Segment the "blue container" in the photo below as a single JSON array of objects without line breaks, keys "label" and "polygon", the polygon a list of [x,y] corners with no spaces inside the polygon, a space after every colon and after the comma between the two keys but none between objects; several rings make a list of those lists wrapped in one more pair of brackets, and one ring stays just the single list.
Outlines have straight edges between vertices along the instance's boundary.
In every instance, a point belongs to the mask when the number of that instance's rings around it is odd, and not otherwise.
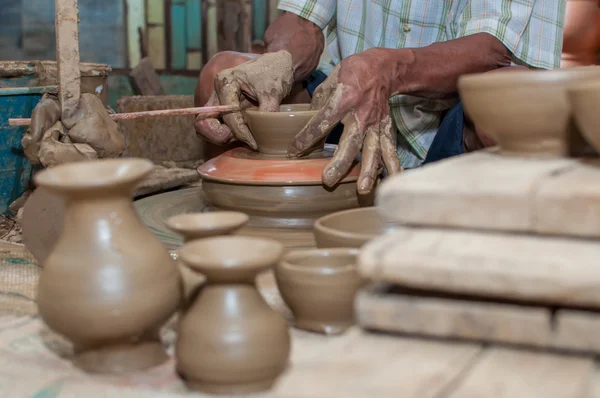
[{"label": "blue container", "polygon": [[20,140],[28,128],[23,126],[14,127],[9,125],[8,118],[31,118],[32,111],[38,103],[44,93],[57,91],[57,86],[44,86],[42,87],[24,87],[0,88],[0,213],[6,213],[9,205],[32,186],[32,175],[37,167],[31,165],[24,155]]}]

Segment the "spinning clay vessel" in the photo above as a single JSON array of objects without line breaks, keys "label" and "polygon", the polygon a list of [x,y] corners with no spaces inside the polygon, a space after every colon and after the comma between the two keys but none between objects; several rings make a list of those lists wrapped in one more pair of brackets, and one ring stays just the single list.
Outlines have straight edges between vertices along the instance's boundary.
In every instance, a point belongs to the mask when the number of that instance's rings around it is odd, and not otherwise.
[{"label": "spinning clay vessel", "polygon": [[74,345],[74,363],[89,372],[118,373],[139,370],[159,364],[168,358],[158,337],[158,330],[176,310],[180,301],[180,275],[166,250],[153,234],[147,230],[137,217],[131,201],[135,188],[153,168],[153,163],[142,159],[111,159],[66,164],[42,171],[35,176],[36,184],[64,198],[66,207],[63,231],[56,245],[44,264],[39,283],[37,301],[40,315],[50,328],[69,339]]},{"label": "spinning clay vessel", "polygon": [[215,394],[246,394],[270,389],[287,365],[290,351],[290,337],[285,319],[267,305],[254,283],[257,275],[275,265],[282,253],[283,247],[279,242],[267,239],[237,236],[223,236],[193,241],[184,245],[179,255],[185,265],[205,276],[207,281],[192,304],[180,319],[178,339],[176,345],[177,368],[189,389]]},{"label": "spinning clay vessel", "polygon": [[354,324],[354,298],[358,289],[362,286],[363,282],[357,271],[357,261],[358,249],[337,248],[333,249],[291,251],[285,255],[276,267],[275,272],[276,281],[282,297],[294,314],[295,320],[295,327],[315,332],[331,335],[341,334]]},{"label": "spinning clay vessel", "polygon": [[207,198],[217,209],[241,211],[251,216],[249,225],[259,227],[279,227],[309,229],[317,218],[334,211],[373,204],[373,195],[361,196],[357,195],[356,184],[360,170],[357,163],[333,190],[322,185],[322,172],[332,156],[335,146],[324,145],[324,141],[315,146],[314,151],[308,155],[297,159],[288,159],[286,155],[289,144],[317,111],[309,111],[309,105],[283,105],[280,112],[260,112],[256,110],[247,110],[245,116],[259,147],[259,153],[246,148],[236,148],[201,165],[198,170],[203,179],[203,190]]}]

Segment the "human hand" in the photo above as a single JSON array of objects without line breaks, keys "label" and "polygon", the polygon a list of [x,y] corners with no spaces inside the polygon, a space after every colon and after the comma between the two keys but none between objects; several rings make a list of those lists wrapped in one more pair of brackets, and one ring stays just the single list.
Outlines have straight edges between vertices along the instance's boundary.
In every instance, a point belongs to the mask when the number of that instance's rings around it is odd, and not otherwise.
[{"label": "human hand", "polygon": [[47,166],[53,166],[60,163],[93,158],[117,157],[122,153],[125,147],[125,141],[117,123],[111,119],[107,110],[96,95],[84,93],[81,97],[77,108],[67,120],[60,120],[61,116],[60,107],[57,99],[50,95],[45,95],[32,112],[32,120],[30,128],[22,139],[22,145],[26,156],[32,163]]},{"label": "human hand", "polygon": [[240,109],[238,111],[229,113],[222,116],[223,123],[218,119],[218,115],[202,115],[197,118],[195,124],[197,132],[211,142],[218,144],[225,144],[235,139],[245,142],[252,148],[256,150],[258,147],[244,120],[241,111],[251,106],[253,102],[258,103],[260,111],[278,111],[281,101],[291,92],[294,81],[294,74],[291,55],[286,50],[254,57],[248,61],[218,72],[214,78],[214,91],[205,106],[231,105]]},{"label": "human hand", "polygon": [[377,178],[382,161],[390,175],[401,170],[394,140],[392,136],[393,130],[392,120],[389,111],[389,99],[393,94],[393,74],[387,72],[392,68],[386,60],[386,49],[371,49],[344,59],[331,74],[314,92],[311,108],[319,111],[295,138],[288,148],[288,157],[300,157],[327,135],[340,120],[344,125],[344,131],[332,159],[323,171],[322,179],[325,185],[331,187],[335,185],[347,174],[362,148],[362,161],[360,174],[357,184],[359,194],[366,194],[371,191]]}]

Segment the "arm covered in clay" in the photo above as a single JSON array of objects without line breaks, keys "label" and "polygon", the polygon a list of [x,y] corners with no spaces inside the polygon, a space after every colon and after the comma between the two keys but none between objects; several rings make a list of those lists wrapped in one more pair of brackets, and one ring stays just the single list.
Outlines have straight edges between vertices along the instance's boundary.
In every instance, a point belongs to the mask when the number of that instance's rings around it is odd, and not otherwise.
[{"label": "arm covered in clay", "polygon": [[107,110],[101,101],[95,94],[82,94],[75,112],[66,120],[60,120],[61,114],[58,99],[46,93],[33,111],[31,126],[22,139],[22,144],[26,157],[34,164],[41,164],[46,167],[51,167],[59,164],[90,159],[117,157],[122,153],[125,147],[125,140],[116,122],[111,119]]},{"label": "arm covered in clay", "polygon": [[205,115],[197,117],[195,126],[198,133],[215,144],[225,144],[235,139],[245,142],[252,148],[257,149],[256,143],[243,118],[241,111],[257,102],[260,110],[272,112],[278,110],[281,103],[292,91],[294,84],[301,81],[316,69],[324,47],[324,38],[321,29],[312,22],[290,13],[284,13],[265,32],[266,53],[260,56],[230,52],[219,53],[208,63],[201,73],[196,91],[196,101],[205,94],[207,82],[215,88],[205,106],[228,105],[239,107],[240,111],[225,114],[220,121],[217,115]]}]

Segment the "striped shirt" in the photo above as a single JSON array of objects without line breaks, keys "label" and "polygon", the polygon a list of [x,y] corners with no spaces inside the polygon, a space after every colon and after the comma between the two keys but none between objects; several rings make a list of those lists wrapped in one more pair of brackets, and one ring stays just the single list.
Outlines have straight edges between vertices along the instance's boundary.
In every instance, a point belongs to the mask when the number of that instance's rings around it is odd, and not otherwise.
[{"label": "striped shirt", "polygon": [[[549,69],[558,68],[562,49],[563,31],[566,0],[280,0],[279,9],[295,14],[314,23],[321,28],[328,31],[328,48],[331,58],[331,63],[319,65],[319,69],[328,74],[342,59],[374,47],[394,48],[417,48],[478,33],[488,33],[499,39],[513,54],[513,63],[534,68]],[[401,164],[406,168],[416,167],[423,162],[439,126],[443,112],[453,106],[458,100],[432,100],[403,95],[390,98],[390,110],[397,129],[398,154]]]}]

